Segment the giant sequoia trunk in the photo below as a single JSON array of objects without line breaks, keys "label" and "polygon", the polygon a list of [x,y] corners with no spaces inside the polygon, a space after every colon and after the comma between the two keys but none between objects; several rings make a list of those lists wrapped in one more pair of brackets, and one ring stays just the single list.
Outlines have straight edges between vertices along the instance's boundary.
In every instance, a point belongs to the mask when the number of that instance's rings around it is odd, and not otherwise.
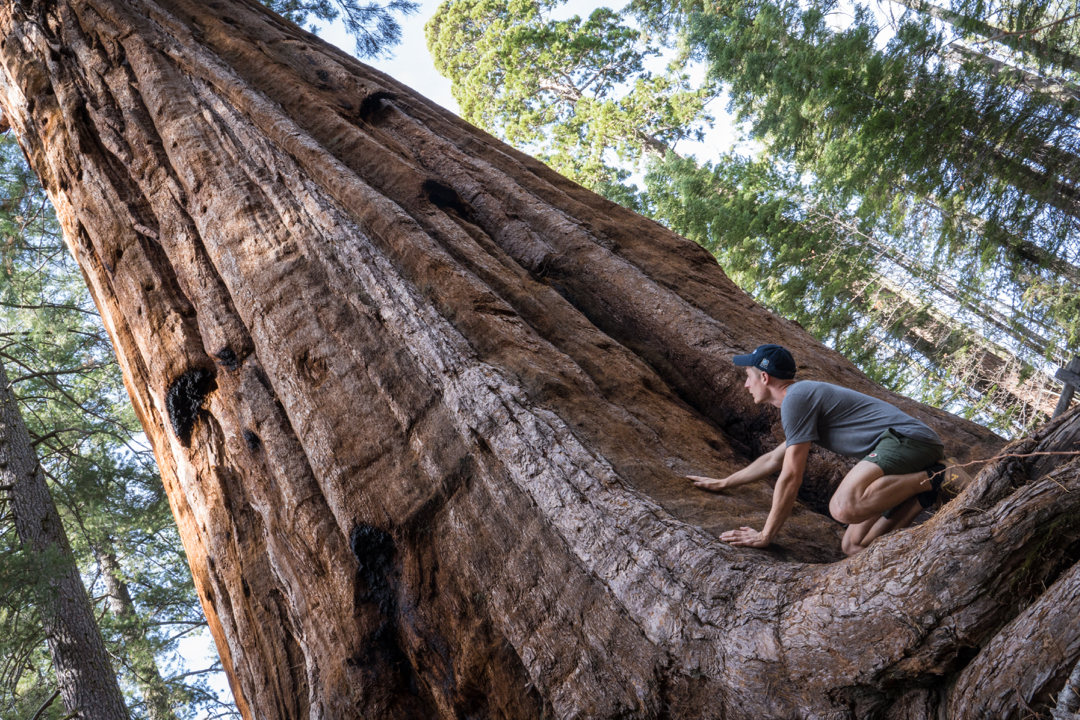
[{"label": "giant sequoia trunk", "polygon": [[[701,248],[576,186],[250,1],[24,0],[0,8],[0,102],[55,205],[114,342],[132,399],[155,449],[206,612],[242,710],[248,718],[456,717],[931,717],[940,707],[958,717],[982,717],[979,701],[1008,717],[1052,701],[1080,655],[1080,624],[1076,620],[1079,466],[1047,456],[992,465],[940,515],[847,561],[838,557],[840,527],[817,511],[845,462],[815,453],[801,505],[771,550],[732,549],[716,540],[722,529],[762,523],[770,506],[768,486],[711,496],[688,486],[684,473],[723,475],[781,440],[775,411],[751,406],[730,356],[771,340],[792,347],[804,377],[834,381],[890,400],[936,427],[955,455],[986,458],[1002,445],[998,437],[973,424],[886,392],[800,329],[752,303]],[[1076,415],[1020,445],[1027,450],[1075,445]],[[1054,642],[1029,643],[1038,631]]]}]

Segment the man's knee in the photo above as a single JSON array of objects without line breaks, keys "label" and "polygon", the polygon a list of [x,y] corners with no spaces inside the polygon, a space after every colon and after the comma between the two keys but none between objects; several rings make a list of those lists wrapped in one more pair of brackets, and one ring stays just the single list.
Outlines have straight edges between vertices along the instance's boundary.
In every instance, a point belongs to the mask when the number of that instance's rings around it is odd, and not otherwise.
[{"label": "man's knee", "polygon": [[844,495],[842,496],[838,493],[831,498],[829,506],[830,513],[834,519],[841,523],[849,524],[861,522],[866,519],[858,514],[858,509],[852,499]]},{"label": "man's knee", "polygon": [[846,536],[842,539],[842,550],[846,556],[851,556],[865,549],[864,546]]}]

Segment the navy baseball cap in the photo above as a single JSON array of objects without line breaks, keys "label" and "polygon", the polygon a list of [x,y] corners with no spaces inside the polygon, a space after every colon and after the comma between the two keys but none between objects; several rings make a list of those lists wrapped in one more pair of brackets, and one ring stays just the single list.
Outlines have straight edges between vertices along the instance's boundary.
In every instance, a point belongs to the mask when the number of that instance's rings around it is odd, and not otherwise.
[{"label": "navy baseball cap", "polygon": [[735,365],[742,366],[754,367],[779,379],[793,379],[797,369],[792,354],[782,346],[774,344],[765,344],[756,348],[752,354],[744,355],[737,355],[732,358]]}]

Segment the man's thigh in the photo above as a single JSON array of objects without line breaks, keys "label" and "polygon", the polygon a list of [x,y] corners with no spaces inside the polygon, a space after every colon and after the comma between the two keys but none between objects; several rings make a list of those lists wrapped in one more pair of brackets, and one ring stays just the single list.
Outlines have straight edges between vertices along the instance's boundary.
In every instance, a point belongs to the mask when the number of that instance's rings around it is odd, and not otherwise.
[{"label": "man's thigh", "polygon": [[926,442],[904,436],[890,429],[881,436],[872,451],[861,460],[880,465],[884,475],[903,475],[920,471],[940,461],[944,456],[944,448],[939,445]]},{"label": "man's thigh", "polygon": [[862,499],[872,483],[884,476],[882,468],[874,463],[866,461],[860,461],[846,474],[830,500],[830,513],[833,518],[841,522],[851,522],[849,515],[857,511],[862,504]]},{"label": "man's thigh", "polygon": [[862,460],[857,463],[843,478],[834,495],[839,495],[845,492],[851,492],[863,489],[878,479],[884,476],[884,471],[880,466],[872,462]]}]

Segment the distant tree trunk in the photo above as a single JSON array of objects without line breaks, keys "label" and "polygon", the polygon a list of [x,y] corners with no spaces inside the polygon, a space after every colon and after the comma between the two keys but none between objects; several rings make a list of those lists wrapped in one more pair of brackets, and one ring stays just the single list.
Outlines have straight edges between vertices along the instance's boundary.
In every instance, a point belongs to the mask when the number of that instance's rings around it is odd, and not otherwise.
[{"label": "distant tree trunk", "polygon": [[146,706],[147,714],[151,720],[175,720],[176,716],[171,706],[167,684],[162,677],[152,651],[147,648],[145,627],[139,617],[110,540],[106,537],[95,544],[94,553],[100,567],[107,594],[111,613],[119,620],[127,659]]},{"label": "distant tree trunk", "polygon": [[1013,50],[1023,52],[1033,56],[1037,63],[1052,63],[1064,69],[1080,72],[1080,58],[1053,46],[1030,37],[1031,32],[1011,32],[1007,29],[994,26],[978,17],[966,16],[923,0],[894,0],[894,2],[953,26],[965,34],[980,36],[986,40],[999,42]]},{"label": "distant tree trunk", "polygon": [[93,608],[76,566],[69,542],[3,367],[0,364],[0,484],[9,486],[16,529],[24,551],[37,557],[50,578],[49,587],[39,608],[61,696],[69,717],[85,720],[126,720],[128,715],[125,703],[96,621]]},{"label": "distant tree trunk", "polygon": [[[937,517],[838,563],[839,525],[801,506],[769,551],[736,550],[715,539],[722,529],[764,522],[772,491],[763,486],[715,496],[688,488],[683,473],[724,475],[782,440],[775,411],[751,406],[730,356],[771,340],[791,347],[805,377],[830,380],[888,399],[935,426],[957,456],[988,457],[1003,443],[984,428],[886,392],[793,324],[770,315],[731,283],[705,250],[579,187],[251,2],[104,0],[27,2],[0,6],[0,102],[52,199],[117,349],[130,394],[155,450],[205,610],[243,714],[248,718],[443,717],[927,717],[954,704],[952,682],[993,662],[995,648],[1031,632],[1024,619],[1076,560],[1080,525],[1080,465],[1055,456],[995,463]],[[1017,679],[1003,716],[1014,717],[1059,691],[1077,659],[1074,643],[1024,646],[1017,663],[1055,669]],[[815,452],[805,498],[819,505],[847,463]],[[1080,424],[1075,413],[1017,446],[1021,450],[1071,448]]]},{"label": "distant tree trunk", "polygon": [[952,42],[942,55],[948,60],[955,63],[974,62],[982,65],[989,74],[1005,85],[1022,88],[1029,94],[1039,92],[1052,99],[1058,108],[1063,109],[1080,102],[1080,89],[1059,77],[1046,77],[1017,66],[1008,64],[990,55],[977,52],[957,42]]}]

